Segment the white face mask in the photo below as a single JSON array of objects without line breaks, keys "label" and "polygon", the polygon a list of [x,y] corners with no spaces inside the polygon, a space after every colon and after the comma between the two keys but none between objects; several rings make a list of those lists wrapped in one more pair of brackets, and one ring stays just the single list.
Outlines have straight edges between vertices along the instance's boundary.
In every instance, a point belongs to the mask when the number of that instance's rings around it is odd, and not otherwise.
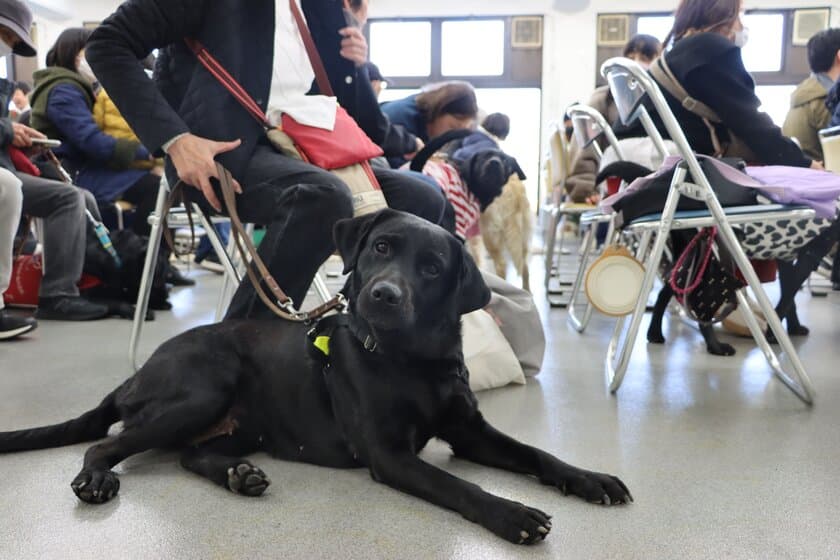
[{"label": "white face mask", "polygon": [[740,31],[736,31],[733,40],[734,43],[737,47],[742,48],[747,44],[749,37],[749,28],[744,27]]},{"label": "white face mask", "polygon": [[80,75],[87,81],[92,85],[97,82],[97,79],[84,56],[81,56],[77,64],[77,70]]}]

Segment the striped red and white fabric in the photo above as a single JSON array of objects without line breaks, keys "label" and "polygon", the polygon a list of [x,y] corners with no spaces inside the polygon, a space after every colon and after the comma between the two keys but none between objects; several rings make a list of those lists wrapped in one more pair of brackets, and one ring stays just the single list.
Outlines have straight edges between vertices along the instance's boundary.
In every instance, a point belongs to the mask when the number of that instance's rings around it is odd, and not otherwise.
[{"label": "striped red and white fabric", "polygon": [[457,169],[449,163],[432,159],[427,162],[422,170],[424,174],[433,178],[441,187],[446,197],[454,208],[456,221],[456,233],[460,238],[465,240],[479,232],[477,226],[480,215],[480,204],[478,200],[467,188],[462,181]]}]

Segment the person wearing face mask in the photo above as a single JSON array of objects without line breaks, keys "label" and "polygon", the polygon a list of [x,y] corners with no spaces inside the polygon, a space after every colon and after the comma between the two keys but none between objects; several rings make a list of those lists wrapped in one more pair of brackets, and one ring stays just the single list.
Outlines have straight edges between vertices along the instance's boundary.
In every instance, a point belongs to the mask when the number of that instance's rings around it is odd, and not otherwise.
[{"label": "person wearing face mask", "polygon": [[92,192],[100,204],[109,204],[119,199],[129,201],[137,207],[132,228],[139,235],[148,235],[150,226],[146,220],[154,208],[160,180],[159,176],[149,172],[150,165],[137,165],[153,163],[148,150],[135,138],[119,138],[103,132],[97,125],[92,112],[96,97],[94,91],[97,80],[86,59],[84,47],[91,31],[81,28],[70,28],[62,32],[46,56],[47,67],[34,73],[35,87],[31,98],[32,112],[31,125],[48,136],[62,141],[62,146],[54,150],[78,185]]},{"label": "person wearing face mask", "polygon": [[[7,103],[14,88],[7,80],[0,80],[0,168],[3,172],[0,184],[0,285],[0,297],[8,284],[11,271],[11,244],[22,214],[43,219],[43,239],[44,255],[47,262],[40,286],[38,308],[35,317],[40,320],[91,320],[105,317],[109,311],[106,306],[91,302],[80,296],[76,283],[81,277],[85,249],[86,201],[84,191],[74,186],[17,171],[10,155],[12,149],[26,150],[33,146],[33,139],[44,138],[43,134],[22,124],[12,122],[7,115]],[[33,16],[25,3],[19,0],[0,0],[0,56],[14,55],[32,57],[37,54],[29,32]],[[14,317],[5,313],[0,298],[0,339],[10,339],[33,329],[36,323],[33,319]],[[98,218],[95,204],[90,200],[89,210]]]},{"label": "person wearing face mask", "polygon": [[[592,146],[581,150],[573,136],[571,142],[570,153],[571,170],[566,182],[566,190],[572,202],[595,204],[600,198],[595,180],[599,167],[599,157]],[[662,50],[662,44],[658,39],[649,35],[639,34],[632,37],[625,46],[623,50],[623,56],[634,60],[644,67],[648,67],[660,54]],[[592,94],[587,104],[602,114],[608,123],[612,124],[618,122],[619,116],[613,97],[608,86],[603,86],[596,89]],[[607,141],[600,137],[599,142],[602,149],[607,149]]]},{"label": "person wearing face mask", "polygon": [[[716,156],[739,157],[753,163],[802,167],[822,168],[821,164],[808,158],[795,143],[784,135],[767,114],[759,111],[761,103],[755,92],[754,80],[744,66],[741,49],[748,41],[748,29],[744,27],[741,17],[742,0],[682,0],[675,13],[674,25],[665,42],[673,45],[663,56],[664,62],[673,77],[691,97],[705,105],[718,116],[720,123],[710,122],[714,135],[702,116],[687,109],[663,76],[660,61],[656,61],[649,71],[662,88],[665,98],[695,151],[702,154]],[[658,116],[653,117],[662,131]]]}]

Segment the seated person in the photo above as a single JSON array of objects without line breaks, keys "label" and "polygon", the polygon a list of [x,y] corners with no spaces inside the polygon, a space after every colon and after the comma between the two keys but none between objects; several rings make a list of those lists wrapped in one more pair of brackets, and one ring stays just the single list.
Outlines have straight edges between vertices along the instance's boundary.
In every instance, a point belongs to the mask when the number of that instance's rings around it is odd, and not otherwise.
[{"label": "seated person", "polygon": [[31,109],[28,97],[32,88],[30,84],[24,81],[16,82],[11,101],[9,105],[10,118],[17,122],[22,122],[28,119]]},{"label": "seated person", "polygon": [[[599,168],[599,163],[597,154],[591,146],[581,150],[573,137],[571,144],[571,152],[570,157],[571,165],[570,174],[566,181],[566,190],[572,202],[595,204],[600,198],[595,181]],[[649,35],[640,34],[631,38],[625,46],[623,52],[623,56],[634,60],[644,67],[648,67],[661,53],[662,45],[658,39]],[[596,89],[587,104],[599,111],[610,125],[617,123],[619,116],[609,86],[603,86]],[[602,149],[606,149],[607,143],[604,138],[599,138],[599,143]]]},{"label": "seated person", "polygon": [[32,126],[48,136],[62,141],[62,146],[54,150],[78,185],[92,192],[100,204],[111,203],[119,199],[129,201],[137,207],[132,230],[141,235],[148,235],[150,230],[147,218],[154,209],[160,178],[145,169],[131,168],[140,162],[153,163],[149,152],[138,140],[123,138],[117,138],[101,131],[94,120],[92,112],[95,99],[93,86],[97,81],[85,58],[84,46],[91,32],[81,28],[71,28],[64,30],[46,56],[47,68],[34,73],[35,89],[32,96]]},{"label": "seated person", "polygon": [[[275,125],[283,111],[296,118],[312,117],[307,124],[330,130],[335,118],[335,102],[321,96],[309,95],[315,77],[298,29],[298,5],[282,2],[255,5],[231,0],[220,2],[188,0],[131,0],[122,4],[94,33],[85,50],[94,71],[141,141],[154,150],[163,149],[171,159],[178,178],[201,191],[211,207],[222,210],[212,179],[216,179],[216,158],[237,178],[237,210],[244,221],[267,225],[267,232],[258,250],[273,276],[296,305],[300,305],[319,266],[335,251],[331,228],[337,220],[352,216],[353,208],[349,189],[336,175],[276,151],[268,142],[263,131],[232,97],[199,65],[183,39],[198,36],[210,54],[226,63],[226,70],[237,77]],[[340,4],[317,6],[304,2],[302,19],[306,19],[338,100],[375,142],[368,125],[376,115],[359,111],[359,84],[365,82],[373,97],[368,80],[360,80],[359,67],[365,62],[367,49],[360,30],[346,25]],[[439,223],[446,205],[442,192],[389,169],[373,170],[390,205]],[[259,299],[250,281],[243,281],[234,296],[226,318],[273,318],[273,314]],[[154,49],[162,49],[154,83],[148,78],[139,62]],[[249,32],[230,34],[231,25]],[[154,107],[155,118],[149,119],[149,108]]]},{"label": "seated person", "polygon": [[786,136],[796,138],[805,154],[815,160],[823,161],[823,154],[818,131],[829,126],[831,115],[826,105],[828,94],[840,76],[840,28],[822,30],[807,42],[808,60],[812,74],[797,86],[791,97],[791,106],[781,130]]},{"label": "seated person", "polygon": [[[27,215],[44,219],[44,255],[48,262],[40,286],[38,309],[35,316],[39,319],[75,320],[91,320],[105,317],[109,311],[106,306],[91,302],[81,297],[76,284],[81,277],[84,261],[86,233],[85,198],[82,190],[72,185],[17,172],[10,156],[9,147],[25,149],[31,147],[33,138],[44,138],[43,134],[19,123],[13,123],[6,115],[9,97],[13,88],[9,82],[0,79],[0,163],[0,168],[10,172],[20,180],[22,197],[22,212]],[[0,49],[22,56],[36,56],[32,38],[15,30],[29,30],[31,26],[32,14],[24,3],[18,0],[13,0],[16,9],[9,13],[0,13]],[[0,267],[10,264],[6,257],[0,254]],[[16,24],[14,29],[5,25],[4,20]],[[1,228],[7,228],[6,218]],[[15,218],[15,230],[18,222]]]},{"label": "seated person", "polygon": [[[428,86],[420,93],[398,100],[382,104],[382,110],[392,123],[403,127],[426,143],[431,139],[451,130],[472,128],[478,113],[477,103],[473,87],[467,82],[452,81]],[[388,161],[394,167],[401,167],[405,162],[404,158],[392,158]]]},{"label": "seated person", "polygon": [[[683,0],[675,13],[675,22],[666,42],[673,40],[673,47],[662,57],[677,80],[691,97],[704,104],[717,114],[721,122],[709,127],[699,114],[689,111],[657,74],[658,60],[649,70],[662,88],[665,97],[693,149],[699,153],[712,156],[739,157],[753,163],[821,168],[821,164],[804,155],[796,143],[783,135],[767,114],[759,111],[761,103],[755,93],[755,83],[744,66],[741,50],[747,39],[740,17],[743,0],[728,0],[711,3],[705,0]],[[653,114],[654,120],[663,131],[659,115]]]}]

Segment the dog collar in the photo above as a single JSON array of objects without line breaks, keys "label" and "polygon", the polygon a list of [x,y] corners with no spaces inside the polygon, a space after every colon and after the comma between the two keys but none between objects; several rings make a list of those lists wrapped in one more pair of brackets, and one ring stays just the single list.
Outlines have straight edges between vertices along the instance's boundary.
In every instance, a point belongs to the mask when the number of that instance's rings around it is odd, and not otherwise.
[{"label": "dog collar", "polygon": [[349,329],[356,339],[360,341],[364,349],[373,354],[377,349],[378,345],[376,340],[367,328],[360,325],[356,322],[352,320],[350,316],[346,314],[340,314],[317,320],[307,334],[317,355],[324,357],[329,358],[330,354],[330,344],[332,336],[335,330],[340,327],[345,327]]}]

